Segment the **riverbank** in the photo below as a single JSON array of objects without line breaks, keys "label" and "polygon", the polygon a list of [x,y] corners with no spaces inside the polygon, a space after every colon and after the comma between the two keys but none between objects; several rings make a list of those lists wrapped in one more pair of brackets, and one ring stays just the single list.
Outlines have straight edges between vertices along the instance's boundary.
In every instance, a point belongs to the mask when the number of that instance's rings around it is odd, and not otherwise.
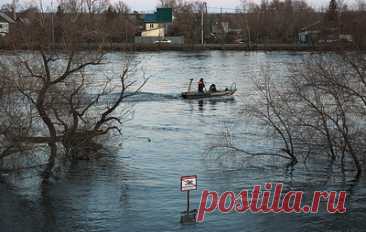
[{"label": "riverbank", "polygon": [[[146,44],[124,43],[105,43],[101,44],[93,43],[83,43],[78,46],[77,47],[81,50],[97,49],[100,48],[109,51],[190,51],[213,50],[222,50],[249,51],[313,51],[317,52],[322,51],[332,51],[347,50],[351,51],[360,50],[365,50],[350,44],[326,44],[311,46],[296,44],[275,43],[261,44],[254,44],[250,45],[244,44],[203,44],[205,45],[197,44]],[[22,46],[17,46],[16,49],[27,50],[32,50],[37,48],[37,45],[30,45],[29,44]],[[15,47],[3,43],[0,47],[1,50],[11,50]],[[63,49],[63,44],[55,44],[56,49]]]},{"label": "riverbank", "polygon": [[189,51],[212,50],[222,50],[251,51],[325,51],[348,50],[356,50],[356,48],[352,46],[348,45],[336,45],[338,46],[330,45],[311,46],[307,46],[296,44],[256,44],[249,46],[245,44],[206,44],[202,45],[200,44],[168,45],[163,44],[159,45],[146,45],[138,44],[126,45],[116,44],[112,44],[106,47],[106,49],[117,50],[123,50],[128,48],[128,50],[143,51],[170,50],[175,51]]}]

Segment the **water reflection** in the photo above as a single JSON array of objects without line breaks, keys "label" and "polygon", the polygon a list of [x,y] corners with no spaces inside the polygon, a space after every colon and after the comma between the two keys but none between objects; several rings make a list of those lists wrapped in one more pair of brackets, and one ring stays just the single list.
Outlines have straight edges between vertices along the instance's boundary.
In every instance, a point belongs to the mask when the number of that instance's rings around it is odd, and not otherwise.
[{"label": "water reflection", "polygon": [[231,97],[213,98],[200,99],[190,100],[186,100],[184,101],[190,104],[191,112],[193,112],[195,107],[196,105],[198,110],[198,111],[203,112],[206,110],[210,111],[214,111],[217,110],[225,104],[229,105],[233,105],[237,103],[236,102],[235,97],[229,96]]}]

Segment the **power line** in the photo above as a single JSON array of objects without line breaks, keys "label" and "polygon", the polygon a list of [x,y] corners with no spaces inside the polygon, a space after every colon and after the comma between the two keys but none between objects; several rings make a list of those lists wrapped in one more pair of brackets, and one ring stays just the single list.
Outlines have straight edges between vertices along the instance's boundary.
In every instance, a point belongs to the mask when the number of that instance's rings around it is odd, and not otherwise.
[{"label": "power line", "polygon": [[[206,8],[211,9],[210,11],[215,13],[219,13],[220,12],[225,11],[225,13],[231,13],[240,12],[243,10],[239,7],[235,8],[219,7],[208,7]],[[231,12],[228,12],[229,11]]]},{"label": "power line", "polygon": [[219,7],[208,7],[206,8],[212,9],[216,9],[231,10],[241,10],[241,8],[240,7],[234,8]]}]

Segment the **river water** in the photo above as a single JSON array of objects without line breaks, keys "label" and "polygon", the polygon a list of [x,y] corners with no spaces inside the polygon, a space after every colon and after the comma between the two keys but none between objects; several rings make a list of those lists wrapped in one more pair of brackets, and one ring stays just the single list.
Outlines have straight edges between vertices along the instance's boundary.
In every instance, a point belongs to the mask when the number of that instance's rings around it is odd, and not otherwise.
[{"label": "river water", "polygon": [[[366,180],[363,176],[356,184],[352,180],[352,174],[340,172],[337,166],[330,167],[326,161],[311,161],[306,165],[300,163],[292,169],[288,169],[284,163],[273,158],[265,159],[251,159],[232,153],[208,152],[209,148],[222,142],[224,132],[231,131],[236,144],[245,150],[256,151],[270,150],[278,145],[253,119],[245,118],[241,113],[242,105],[251,98],[254,90],[252,80],[260,76],[262,68],[269,69],[272,75],[279,78],[286,75],[287,65],[301,60],[307,53],[269,52],[234,52],[209,51],[200,53],[184,52],[138,53],[129,54],[137,63],[135,77],[143,75],[150,78],[141,95],[129,100],[134,110],[132,120],[126,121],[123,132],[123,137],[111,137],[108,143],[111,144],[111,154],[96,161],[87,162],[83,161],[73,164],[67,174],[50,186],[48,195],[42,197],[34,190],[37,186],[31,174],[19,174],[17,183],[24,183],[10,188],[0,184],[0,231],[188,231],[366,231]],[[183,225],[179,223],[181,211],[185,211],[186,195],[180,191],[180,177],[184,175],[198,175],[198,190],[191,192],[191,206],[197,209],[201,191],[207,189],[220,192],[227,191],[239,192],[244,188],[250,188],[255,184],[263,184],[267,182],[283,182],[286,189],[300,190],[309,193],[318,190],[346,190],[350,194],[347,202],[348,212],[344,214],[331,215],[322,210],[317,214],[254,214],[248,213],[208,214],[204,223],[192,225]],[[179,93],[186,89],[189,78],[197,80],[202,77],[209,83],[216,83],[218,88],[228,86],[235,81],[239,90],[232,99],[196,101],[187,101],[180,98]],[[119,53],[112,53],[107,55],[110,62],[107,69],[117,69],[125,57]]]}]

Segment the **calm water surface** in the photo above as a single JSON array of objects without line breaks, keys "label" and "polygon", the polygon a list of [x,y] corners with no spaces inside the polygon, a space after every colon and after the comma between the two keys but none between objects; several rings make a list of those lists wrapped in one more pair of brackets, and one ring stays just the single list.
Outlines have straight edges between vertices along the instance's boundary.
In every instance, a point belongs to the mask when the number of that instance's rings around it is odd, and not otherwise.
[{"label": "calm water surface", "polygon": [[[40,197],[34,189],[36,185],[32,179],[32,174],[22,174],[18,181],[19,185],[9,189],[0,184],[0,231],[186,231],[366,231],[366,185],[365,178],[361,177],[361,181],[354,186],[349,175],[340,173],[337,166],[330,168],[325,161],[310,162],[307,167],[300,163],[291,171],[274,159],[261,160],[245,159],[241,156],[233,154],[206,153],[209,147],[222,141],[222,133],[228,129],[233,132],[235,142],[245,149],[253,151],[261,151],[269,149],[277,145],[266,132],[257,127],[255,122],[240,115],[241,107],[253,93],[252,79],[261,76],[261,66],[270,69],[273,76],[278,77],[286,75],[286,65],[300,60],[307,54],[278,52],[268,53],[224,52],[213,51],[197,53],[167,52],[157,53],[141,53],[131,54],[134,60],[139,62],[136,75],[140,76],[144,73],[150,80],[143,90],[144,94],[131,100],[134,110],[133,120],[126,122],[123,138],[113,136],[110,140],[112,154],[96,162],[79,162],[73,165],[68,173],[51,186],[47,197]],[[199,189],[191,194],[193,208],[198,206],[200,191],[207,188],[213,191],[233,191],[238,192],[242,189],[267,182],[284,182],[286,189],[302,190],[308,193],[317,190],[347,190],[352,194],[347,204],[349,211],[342,215],[330,215],[322,211],[316,215],[290,214],[229,214],[223,215],[216,213],[207,215],[205,223],[201,224],[184,226],[179,223],[180,212],[185,209],[185,194],[179,191],[179,176],[198,174]],[[186,101],[179,98],[179,93],[187,88],[187,81],[191,78],[202,78],[220,87],[230,86],[232,82],[237,82],[238,90],[233,100],[219,101]],[[123,58],[119,53],[108,54],[109,64],[107,70],[117,70]]]}]

